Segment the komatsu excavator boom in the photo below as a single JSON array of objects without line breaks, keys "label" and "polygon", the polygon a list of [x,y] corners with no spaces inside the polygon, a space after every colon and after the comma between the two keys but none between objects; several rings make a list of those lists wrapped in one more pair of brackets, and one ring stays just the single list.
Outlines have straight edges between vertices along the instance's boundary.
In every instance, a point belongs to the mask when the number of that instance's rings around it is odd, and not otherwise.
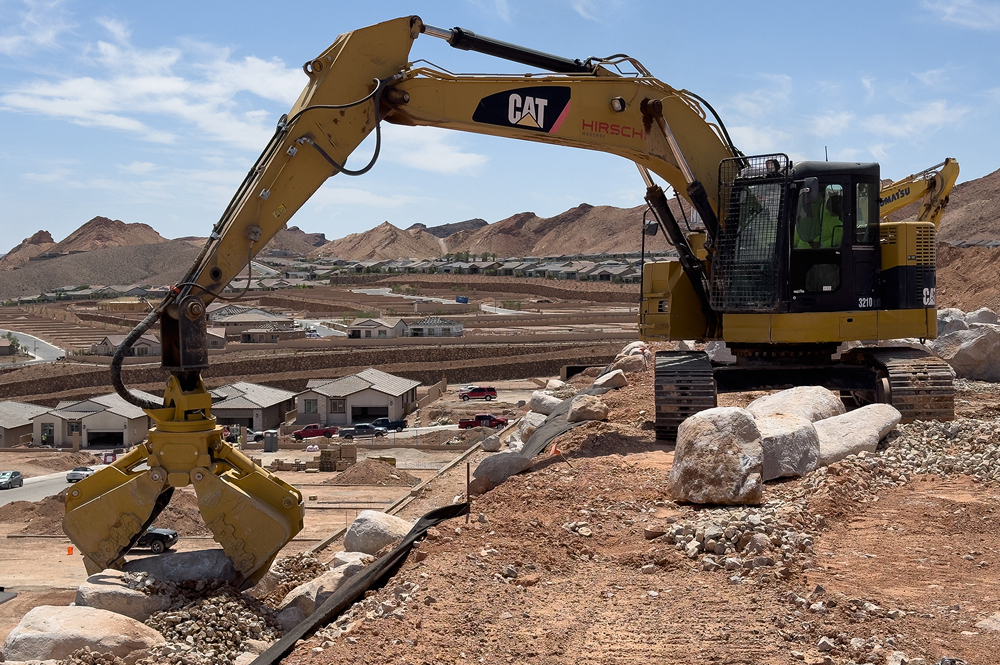
[{"label": "komatsu excavator boom", "polygon": [[[792,163],[782,154],[746,158],[733,144],[721,120],[704,99],[656,80],[639,62],[623,54],[575,61],[483,37],[461,28],[440,30],[411,15],[340,35],[329,48],[302,66],[308,83],[235,194],[188,274],[121,344],[112,363],[112,380],[121,397],[145,409],[155,423],[147,443],[73,488],[67,497],[64,530],[84,554],[88,572],[116,566],[169,500],[173,489],[193,484],[204,519],[248,586],[260,579],[279,550],[303,527],[302,494],[256,465],[222,439],[200,372],[208,368],[206,308],[331,175],[362,175],[372,168],[382,149],[380,122],[428,126],[607,152],[634,161],[646,186],[645,197],[658,225],[678,253],[678,260],[644,265],[640,333],[647,339],[716,339],[742,345],[742,357],[818,357],[846,339],[933,335],[933,302],[914,307],[907,273],[899,272],[901,294],[888,309],[878,298],[878,164]],[[657,434],[668,437],[677,415],[715,404],[713,367],[700,357],[657,357]],[[409,60],[411,45],[421,34],[443,39],[456,48],[481,52],[550,72],[545,74],[464,75]],[[131,345],[160,319],[163,368],[170,373],[161,404],[130,393],[121,380],[121,364]],[[838,373],[829,368],[814,377],[864,394],[875,393],[879,370],[873,367]],[[704,222],[705,233],[683,233],[654,174],[683,196]],[[755,364],[749,373],[729,372],[729,385],[773,382],[773,376]],[[367,166],[347,165],[350,154],[374,131],[375,150]],[[696,376],[694,398],[677,378]],[[661,360],[675,369],[660,373]],[[806,249],[791,250],[793,239]]]}]

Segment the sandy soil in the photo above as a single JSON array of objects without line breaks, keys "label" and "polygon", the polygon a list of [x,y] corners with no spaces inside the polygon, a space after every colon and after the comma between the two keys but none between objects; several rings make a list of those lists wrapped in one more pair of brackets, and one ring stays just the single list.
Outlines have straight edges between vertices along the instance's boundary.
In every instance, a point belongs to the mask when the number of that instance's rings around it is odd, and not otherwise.
[{"label": "sandy soil", "polygon": [[29,478],[64,471],[68,471],[78,466],[98,465],[102,463],[98,458],[91,454],[85,452],[69,453],[50,450],[27,450],[23,452],[3,452],[0,456],[0,466],[4,470],[8,469],[21,471],[25,478]]}]

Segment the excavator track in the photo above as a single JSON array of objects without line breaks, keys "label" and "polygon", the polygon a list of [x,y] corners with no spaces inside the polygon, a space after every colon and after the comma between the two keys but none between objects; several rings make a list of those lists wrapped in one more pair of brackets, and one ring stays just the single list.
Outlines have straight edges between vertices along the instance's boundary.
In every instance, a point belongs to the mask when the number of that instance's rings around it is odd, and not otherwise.
[{"label": "excavator track", "polygon": [[954,420],[954,380],[951,368],[946,362],[924,351],[908,348],[888,348],[875,350],[867,353],[876,366],[885,372],[889,390],[889,401],[902,415],[901,423],[911,422],[915,420]]},{"label": "excavator track", "polygon": [[655,406],[655,421],[654,426],[657,440],[675,441],[679,424],[693,414],[717,406],[717,393],[711,362],[707,354],[703,352],[660,351],[655,354],[654,396]]}]

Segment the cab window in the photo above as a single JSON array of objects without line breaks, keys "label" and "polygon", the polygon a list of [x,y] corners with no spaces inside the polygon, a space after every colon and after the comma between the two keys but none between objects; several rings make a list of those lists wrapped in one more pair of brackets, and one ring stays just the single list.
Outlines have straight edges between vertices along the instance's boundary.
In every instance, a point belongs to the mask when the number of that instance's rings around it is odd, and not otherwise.
[{"label": "cab window", "polygon": [[872,230],[876,220],[872,220],[871,207],[871,198],[873,194],[873,185],[869,183],[858,183],[856,186],[856,194],[855,199],[856,203],[855,228],[854,236],[855,244],[868,244],[872,239]]},{"label": "cab window", "polygon": [[800,196],[797,208],[793,244],[794,249],[823,249],[840,248],[843,238],[843,215],[844,195],[842,186],[837,184],[823,185],[822,194],[816,202],[808,203]]}]

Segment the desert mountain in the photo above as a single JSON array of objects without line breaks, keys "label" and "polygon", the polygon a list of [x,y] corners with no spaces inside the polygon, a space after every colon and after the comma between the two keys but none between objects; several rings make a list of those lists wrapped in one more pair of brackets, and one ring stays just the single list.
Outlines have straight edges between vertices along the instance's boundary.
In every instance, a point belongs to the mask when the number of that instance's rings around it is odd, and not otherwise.
[{"label": "desert mountain", "polygon": [[0,259],[0,271],[13,270],[27,264],[30,258],[48,250],[56,244],[48,231],[40,230],[30,237],[25,239]]},{"label": "desert mountain", "polygon": [[476,218],[468,220],[430,227],[420,223],[415,224],[407,228],[406,231],[419,230],[423,230],[439,238],[444,238],[455,233],[462,231],[472,231],[488,225],[488,222],[480,218]]},{"label": "desert mountain", "polygon": [[384,223],[366,232],[353,234],[331,241],[309,253],[308,257],[335,257],[356,260],[392,260],[402,258],[431,258],[441,256],[448,252],[443,240],[420,228],[404,230],[397,228],[388,222]]},{"label": "desert mountain", "polygon": [[[582,204],[553,217],[543,218],[532,212],[520,213],[492,224],[478,224],[476,220],[428,228],[418,224],[402,230],[386,222],[374,229],[329,242],[309,256],[332,256],[352,260],[389,260],[401,258],[436,258],[451,253],[467,251],[474,254],[495,253],[498,257],[558,255],[568,253],[589,253],[639,251],[641,243],[640,228],[645,206],[626,208]],[[661,235],[647,239],[647,249],[661,251],[668,248]],[[456,227],[464,225],[468,228],[440,238],[435,237],[433,231],[451,226]],[[680,221],[681,217],[676,201],[671,201],[671,208]]]},{"label": "desert mountain", "polygon": [[951,243],[960,242],[976,243],[1000,240],[1000,181],[1000,169],[983,177],[956,185],[951,194],[949,203],[942,217],[938,238]]},{"label": "desert mountain", "polygon": [[144,283],[156,286],[174,283],[180,279],[199,253],[199,248],[187,241],[175,240],[142,245],[109,247],[30,263],[19,269],[5,273],[0,283],[0,299],[34,295],[52,290],[57,287],[71,285],[102,285]]},{"label": "desert mountain", "polygon": [[268,243],[265,250],[282,250],[298,254],[306,255],[327,242],[324,233],[306,233],[296,226],[282,227]]},{"label": "desert mountain", "polygon": [[141,223],[127,223],[98,216],[85,223],[47,251],[51,253],[60,254],[72,252],[84,252],[111,247],[143,245],[168,242],[151,227]]}]

